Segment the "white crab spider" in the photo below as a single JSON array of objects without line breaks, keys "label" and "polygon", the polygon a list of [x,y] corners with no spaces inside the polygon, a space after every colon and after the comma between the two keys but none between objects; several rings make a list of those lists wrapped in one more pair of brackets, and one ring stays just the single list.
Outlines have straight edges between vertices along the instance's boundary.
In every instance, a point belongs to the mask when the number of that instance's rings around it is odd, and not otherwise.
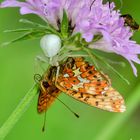
[{"label": "white crab spider", "polygon": [[54,34],[48,34],[50,35],[46,34],[48,35],[43,36],[40,41],[40,46],[42,49],[45,55],[45,56],[50,58],[50,64],[53,65],[59,65],[57,64],[53,64],[52,60],[53,62],[53,57],[57,55],[61,48],[61,43],[62,45],[60,37]]},{"label": "white crab spider", "polygon": [[40,45],[43,51],[46,56],[51,58],[52,57],[56,55],[59,51],[61,47],[61,40],[58,36],[53,34],[48,34],[50,35],[46,35],[42,37],[40,41]]}]

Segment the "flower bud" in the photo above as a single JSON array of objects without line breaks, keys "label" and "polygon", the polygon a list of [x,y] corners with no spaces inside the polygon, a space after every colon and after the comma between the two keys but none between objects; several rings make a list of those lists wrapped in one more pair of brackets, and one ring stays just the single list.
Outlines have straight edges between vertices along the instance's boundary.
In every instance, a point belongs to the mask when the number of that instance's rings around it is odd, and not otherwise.
[{"label": "flower bud", "polygon": [[40,45],[43,51],[46,56],[51,57],[55,56],[59,51],[61,47],[61,40],[58,36],[53,34],[48,34],[50,35],[46,35],[42,37],[40,41]]}]

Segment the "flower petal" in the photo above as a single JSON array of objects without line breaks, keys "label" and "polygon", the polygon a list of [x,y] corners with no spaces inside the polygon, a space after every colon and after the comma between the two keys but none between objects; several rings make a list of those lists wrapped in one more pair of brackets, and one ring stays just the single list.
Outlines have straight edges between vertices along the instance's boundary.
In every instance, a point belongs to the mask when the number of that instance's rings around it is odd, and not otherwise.
[{"label": "flower petal", "polygon": [[24,2],[20,2],[16,0],[6,0],[0,4],[0,8],[9,7],[18,7],[22,8],[20,10],[21,14],[27,14],[31,13],[36,14],[44,19],[57,29],[59,28],[58,23],[58,21],[61,22],[63,13],[63,8],[66,11],[73,30],[72,34],[76,34],[77,32],[81,33],[83,38],[88,42],[92,41],[93,40],[95,35],[99,35],[100,34],[104,37],[88,47],[95,49],[98,49],[102,51],[108,52],[115,53],[122,56],[126,59],[128,60],[132,67],[135,75],[136,75],[136,69],[133,63],[136,62],[136,63],[140,63],[138,56],[140,53],[140,45],[136,44],[136,42],[131,40],[132,35],[133,37],[133,32],[128,25],[127,28],[124,23],[124,19],[121,17],[121,14],[119,10],[114,10],[116,4],[112,3],[111,3],[109,7],[109,3],[103,4],[103,0],[97,0],[93,2],[93,0],[59,0],[27,0]]}]

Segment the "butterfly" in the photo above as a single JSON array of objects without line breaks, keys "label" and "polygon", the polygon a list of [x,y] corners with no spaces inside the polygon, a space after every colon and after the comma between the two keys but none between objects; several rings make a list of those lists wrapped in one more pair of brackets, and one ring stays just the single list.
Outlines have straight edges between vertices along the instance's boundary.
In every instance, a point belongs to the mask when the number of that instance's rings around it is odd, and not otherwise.
[{"label": "butterfly", "polygon": [[114,89],[111,85],[111,81],[108,76],[101,72],[95,69],[94,65],[93,65],[89,63],[82,57],[74,57],[76,58],[69,57],[66,61],[59,65],[59,73],[58,71],[58,67],[54,66],[51,66],[48,71],[44,74],[42,79],[40,82],[40,91],[38,99],[38,104],[37,109],[39,113],[46,112],[47,110],[54,101],[59,95],[62,91],[63,92],[77,100],[87,104],[94,107],[108,111],[113,112],[124,112],[126,108],[125,105],[124,100],[120,93]]}]

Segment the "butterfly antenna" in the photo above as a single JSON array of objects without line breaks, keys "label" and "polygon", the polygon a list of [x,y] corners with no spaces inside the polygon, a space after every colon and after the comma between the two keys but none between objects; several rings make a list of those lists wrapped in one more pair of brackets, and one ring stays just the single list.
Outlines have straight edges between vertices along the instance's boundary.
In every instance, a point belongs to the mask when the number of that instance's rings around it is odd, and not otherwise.
[{"label": "butterfly antenna", "polygon": [[78,118],[81,117],[76,113],[68,106],[58,98],[56,97],[59,102],[60,102],[71,112]]},{"label": "butterfly antenna", "polygon": [[120,4],[121,4],[119,9],[122,9],[123,5],[123,0],[120,0]]},{"label": "butterfly antenna", "polygon": [[45,130],[46,122],[46,112],[45,110],[44,118],[43,127],[42,128],[42,132],[46,131]]},{"label": "butterfly antenna", "polygon": [[42,76],[39,74],[35,74],[34,76],[34,80],[38,85],[42,79]]}]

